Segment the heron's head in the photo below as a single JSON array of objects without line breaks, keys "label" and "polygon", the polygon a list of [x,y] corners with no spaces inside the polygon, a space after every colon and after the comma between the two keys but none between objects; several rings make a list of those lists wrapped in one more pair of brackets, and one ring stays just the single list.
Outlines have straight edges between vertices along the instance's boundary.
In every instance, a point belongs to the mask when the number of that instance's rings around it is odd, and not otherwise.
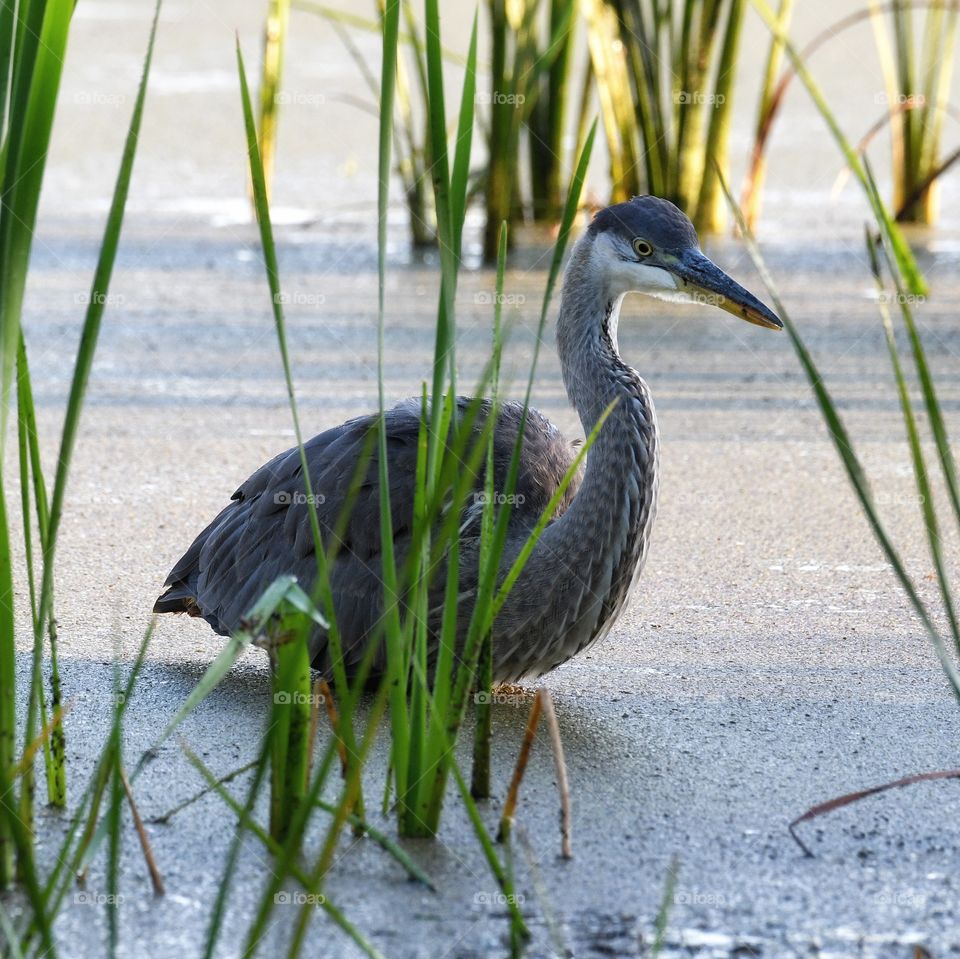
[{"label": "heron's head", "polygon": [[588,233],[592,240],[594,263],[598,262],[613,296],[634,291],[664,299],[716,306],[754,324],[771,329],[783,329],[783,323],[769,308],[725,273],[701,252],[696,232],[690,220],[672,202],[653,196],[641,196],[603,209],[592,221]]}]

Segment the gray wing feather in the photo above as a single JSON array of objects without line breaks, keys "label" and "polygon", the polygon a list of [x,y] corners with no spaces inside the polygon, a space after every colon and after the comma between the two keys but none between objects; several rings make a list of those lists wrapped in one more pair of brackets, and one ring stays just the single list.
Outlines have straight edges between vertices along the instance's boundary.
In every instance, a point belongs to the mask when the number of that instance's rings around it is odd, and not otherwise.
[{"label": "gray wing feather", "polygon": [[[219,634],[230,635],[267,586],[282,574],[294,574],[305,589],[313,584],[316,574],[314,545],[299,452],[295,447],[275,457],[251,475],[234,493],[231,501],[201,533],[168,575],[165,592],[156,602],[155,612],[184,612],[203,617]],[[358,663],[379,617],[382,598],[378,462],[375,442],[368,448],[370,431],[376,428],[377,416],[364,416],[313,437],[304,445],[322,534],[326,544],[341,521],[344,533],[335,544],[336,556],[330,567],[330,578],[348,670]],[[533,409],[528,414],[516,492],[522,496],[511,520],[519,532],[531,528],[543,511],[572,460],[572,452],[555,427]],[[405,560],[410,543],[420,413],[419,400],[409,400],[386,413],[393,540],[398,562]],[[520,423],[521,407],[510,403],[502,408],[494,438],[495,488],[503,488]],[[347,519],[340,519],[365,449],[372,451]],[[328,671],[326,636],[318,632],[312,644],[315,666]],[[573,483],[561,507],[561,513],[576,491]],[[460,399],[461,415],[469,401]],[[482,473],[475,482],[482,488]]]}]

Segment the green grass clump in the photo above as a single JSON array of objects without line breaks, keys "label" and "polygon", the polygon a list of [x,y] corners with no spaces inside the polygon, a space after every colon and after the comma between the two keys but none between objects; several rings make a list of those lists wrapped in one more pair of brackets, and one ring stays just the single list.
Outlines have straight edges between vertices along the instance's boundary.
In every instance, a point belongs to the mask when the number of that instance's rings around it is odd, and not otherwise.
[{"label": "green grass clump", "polygon": [[790,40],[765,0],[754,0],[754,4],[777,40],[781,43],[798,77],[804,85],[842,153],[851,171],[863,188],[875,219],[881,225],[900,274],[913,295],[923,295],[926,291],[926,286],[915,259],[903,235],[896,226],[891,215],[877,191],[871,184],[864,159],[851,144],[841,128],[823,93],[808,69],[802,57]]},{"label": "green grass clump", "polygon": [[[941,156],[943,122],[950,110],[949,97],[956,47],[957,23],[960,7],[956,0],[919,0],[883,3],[869,0],[868,5],[827,25],[790,58],[804,67],[814,53],[836,41],[847,31],[869,19],[873,27],[885,88],[877,98],[887,109],[861,139],[857,149],[862,153],[885,127],[890,129],[894,193],[891,204],[896,222],[931,224],[938,218],[939,179],[960,159],[960,150]],[[742,203],[746,220],[752,229],[758,220],[765,169],[766,151],[774,121],[781,110],[789,83],[799,70],[792,65],[779,72],[792,8],[792,0],[782,0],[774,23],[771,9],[764,3],[758,8],[773,32],[754,141]],[[914,23],[920,10],[925,9],[922,43],[918,51],[914,36]],[[893,43],[886,28],[889,19],[893,30]]]},{"label": "green grass clump", "polygon": [[[564,166],[570,151],[565,145],[570,109],[569,88],[576,45],[576,5],[552,0],[524,0],[520,2],[486,0],[491,40],[491,56],[488,88],[482,96],[489,112],[484,195],[485,210],[484,255],[488,263],[496,259],[501,222],[513,223],[525,214],[536,221],[559,222],[565,198]],[[522,169],[529,170],[529,196],[524,195]]]},{"label": "green grass clump", "polygon": [[[10,455],[5,439],[11,407],[16,399],[23,535],[33,635],[31,678],[22,731],[16,727],[13,543],[10,537],[7,494],[0,484],[0,829],[0,888],[8,886],[16,875],[22,880],[34,911],[31,928],[48,940],[50,884],[42,891],[33,858],[33,763],[17,756],[32,757],[39,747],[44,758],[49,802],[62,807],[67,802],[66,764],[53,607],[55,554],[73,451],[114,265],[137,144],[159,12],[155,12],[144,68],[127,136],[81,330],[51,493],[41,465],[27,352],[23,332],[23,302],[38,207],[73,6],[70,2],[37,2],[0,8],[0,175],[4,187],[0,217],[0,459]],[[116,743],[112,737],[104,756],[115,787],[120,778]],[[43,663],[48,635],[51,665],[49,703],[44,690]],[[34,547],[32,525],[35,520],[39,541],[39,562]],[[62,850],[61,861],[69,860],[69,843]],[[118,729],[122,710],[117,706],[114,724]]]},{"label": "green grass clump", "polygon": [[[386,238],[400,6],[389,2],[383,11],[378,218],[379,257],[379,425],[375,440],[379,475],[384,594],[381,638],[386,650],[386,674],[360,740],[354,738],[355,711],[364,685],[364,671],[350,684],[344,674],[328,573],[328,548],[316,515],[291,374],[277,258],[251,104],[242,59],[238,57],[253,190],[275,323],[307,489],[318,569],[315,598],[327,622],[339,714],[336,731],[309,786],[304,788],[310,746],[303,738],[310,710],[295,708],[309,693],[309,679],[304,669],[309,618],[302,606],[288,618],[274,605],[267,641],[279,659],[271,726],[272,774],[273,842],[282,839],[284,855],[274,893],[295,857],[337,750],[346,756],[346,777],[311,888],[318,889],[344,823],[369,828],[355,815],[362,807],[361,774],[382,710],[390,715],[392,784],[400,834],[431,837],[438,831],[448,775],[456,769],[453,748],[476,682],[479,659],[496,617],[556,504],[551,504],[525,550],[504,577],[500,562],[506,537],[510,501],[495,511],[495,496],[485,497],[478,598],[462,645],[463,624],[458,622],[459,518],[492,451],[492,428],[499,402],[496,391],[501,345],[498,304],[492,358],[477,393],[494,383],[493,412],[480,427],[478,399],[461,419],[453,403],[457,392],[455,296],[460,266],[475,100],[476,26],[472,37],[452,156],[448,152],[438,7],[429,0],[425,6],[427,87],[441,271],[434,359],[430,378],[432,403],[424,382],[420,446],[414,498],[414,545],[401,565],[393,551],[385,422],[384,357]],[[574,180],[540,318],[541,331],[573,221],[593,139],[592,131]],[[447,582],[436,657],[427,652],[432,639],[427,630],[430,584],[441,562],[447,566]],[[250,635],[235,638],[180,713],[188,711],[224,675]],[[478,815],[472,818],[499,883],[509,885],[509,876],[499,865]],[[273,908],[266,896],[249,935],[253,943]],[[264,609],[249,618],[252,630],[264,624]],[[515,450],[509,489],[516,480],[520,449]],[[512,925],[519,929],[523,923],[514,902]],[[567,479],[571,478],[593,440],[594,433]],[[274,594],[290,587],[279,582],[270,588]]]},{"label": "green grass clump", "polygon": [[283,72],[283,66],[290,11],[290,0],[269,0],[264,26],[263,61],[259,97],[258,140],[264,173],[265,186],[269,197],[273,178],[279,117],[279,106],[282,99],[281,87]]},{"label": "green grass clump", "polygon": [[722,227],[724,213],[715,164],[725,169],[733,105],[733,86],[746,3],[739,0],[687,0],[678,4],[650,4],[635,0],[590,0],[585,5],[590,55],[607,141],[614,201],[646,191],[670,199],[688,214],[701,231],[716,231]]},{"label": "green grass clump", "polygon": [[[478,668],[496,616],[554,508],[552,503],[515,564],[504,576],[501,566],[510,513],[510,496],[519,466],[519,446],[514,453],[502,505],[491,495],[484,497],[480,549],[481,563],[474,607],[466,628],[459,607],[459,519],[491,454],[492,432],[500,402],[497,392],[501,341],[496,317],[492,357],[475,393],[480,397],[493,385],[492,409],[482,426],[477,419],[480,400],[474,401],[461,419],[454,405],[457,390],[455,293],[459,274],[475,101],[476,26],[475,22],[456,127],[456,147],[451,161],[447,146],[446,112],[438,8],[435,0],[426,0],[425,9],[427,83],[429,94],[430,146],[440,249],[441,285],[430,388],[423,387],[421,434],[414,499],[414,543],[402,569],[393,553],[385,422],[383,329],[385,324],[386,218],[389,184],[392,104],[398,24],[386,6],[381,98],[379,224],[379,348],[380,392],[379,471],[384,597],[383,636],[386,652],[392,738],[391,762],[399,829],[403,835],[432,836],[438,831],[453,749],[478,677]],[[575,213],[592,143],[592,133],[571,187],[540,318],[541,331]],[[428,633],[430,585],[440,563],[446,566],[446,583],[435,657],[427,651],[433,640]]]},{"label": "green grass clump", "polygon": [[911,3],[894,3],[890,11],[893,40],[891,45],[880,2],[870,0],[872,19],[885,84],[891,139],[894,182],[893,205],[897,221],[927,224],[935,222],[938,216],[939,177],[960,157],[960,151],[944,162],[940,154],[943,125],[947,114],[956,48],[957,26],[960,9],[957,4],[931,3],[925,12],[921,44],[918,51],[914,35],[915,5]]}]

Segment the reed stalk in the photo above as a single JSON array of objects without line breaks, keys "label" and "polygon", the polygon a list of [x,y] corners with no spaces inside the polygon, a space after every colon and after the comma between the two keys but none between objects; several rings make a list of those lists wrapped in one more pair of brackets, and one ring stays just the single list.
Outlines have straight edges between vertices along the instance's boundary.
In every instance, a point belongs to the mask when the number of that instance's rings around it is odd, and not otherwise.
[{"label": "reed stalk", "polygon": [[741,207],[745,220],[751,229],[755,229],[760,216],[762,197],[766,176],[766,156],[763,145],[778,102],[777,83],[783,61],[784,47],[781,37],[788,32],[792,16],[794,0],[780,0],[776,18],[777,31],[770,39],[758,107],[754,143],[749,171],[744,187]]},{"label": "reed stalk", "polygon": [[289,24],[290,0],[268,0],[268,7],[264,25],[263,48],[263,59],[259,99],[258,140],[263,166],[267,197],[271,196],[275,160],[284,55]]},{"label": "reed stalk", "polygon": [[619,201],[643,191],[669,198],[688,214],[701,232],[716,232],[723,228],[726,213],[713,171],[715,163],[726,169],[733,104],[733,88],[746,0],[688,0],[680,4],[648,4],[638,0],[585,0],[584,7],[592,71],[596,84],[607,141],[613,201]]},{"label": "reed stalk", "polygon": [[[32,669],[22,740],[25,755],[42,736],[50,802],[61,806],[66,804],[66,764],[53,603],[55,554],[72,457],[116,255],[136,150],[159,13],[159,2],[155,10],[145,61],[91,287],[67,403],[50,500],[40,460],[28,362],[23,335],[23,296],[73,4],[55,0],[26,6],[16,24],[9,4],[0,11],[0,92],[3,145],[0,154],[4,204],[0,205],[0,426],[0,458],[6,457],[5,429],[13,397],[11,386],[16,375],[21,499],[33,636]],[[32,768],[25,771],[18,801],[12,776],[17,750],[14,623],[13,546],[10,542],[6,494],[0,485],[0,727],[0,887],[11,884],[15,870],[27,887],[43,938],[50,932],[33,864],[31,827],[33,800]],[[56,721],[49,726],[42,684],[44,637],[49,635],[51,658],[51,712]],[[32,485],[43,567],[38,591],[34,571],[30,507]],[[48,748],[43,730],[50,729]]]},{"label": "reed stalk", "polygon": [[[920,586],[909,572],[905,551],[898,547],[884,523],[855,442],[847,428],[817,366],[784,304],[754,239],[724,183],[723,188],[745,238],[748,249],[787,332],[808,381],[829,434],[869,526],[904,593],[929,638],[955,696],[960,702],[960,628],[940,531],[943,524],[931,490],[931,469],[921,444],[917,416],[907,385],[888,304],[893,298],[898,305],[903,328],[907,335],[923,401],[923,411],[928,419],[936,447],[938,463],[956,523],[960,523],[960,490],[956,464],[942,412],[942,406],[910,304],[908,281],[893,253],[890,219],[880,216],[866,230],[868,256],[874,280],[881,292],[879,307],[918,493],[919,509],[929,548],[937,587],[935,606],[923,599]],[[871,170],[865,167],[866,188],[873,194],[873,203],[882,205]],[[884,245],[879,248],[873,236],[878,229]],[[945,632],[939,624],[942,618],[948,624]]]}]

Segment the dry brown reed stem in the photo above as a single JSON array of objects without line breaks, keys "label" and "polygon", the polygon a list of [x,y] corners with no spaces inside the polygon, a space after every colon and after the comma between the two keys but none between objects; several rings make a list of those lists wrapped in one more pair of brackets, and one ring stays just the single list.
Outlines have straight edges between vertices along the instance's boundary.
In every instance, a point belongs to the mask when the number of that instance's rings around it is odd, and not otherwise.
[{"label": "dry brown reed stem", "polygon": [[126,771],[121,764],[120,773],[122,783],[131,812],[134,824],[148,869],[155,894],[161,896],[165,894],[165,888],[162,876],[157,865],[150,842],[137,806]]}]

